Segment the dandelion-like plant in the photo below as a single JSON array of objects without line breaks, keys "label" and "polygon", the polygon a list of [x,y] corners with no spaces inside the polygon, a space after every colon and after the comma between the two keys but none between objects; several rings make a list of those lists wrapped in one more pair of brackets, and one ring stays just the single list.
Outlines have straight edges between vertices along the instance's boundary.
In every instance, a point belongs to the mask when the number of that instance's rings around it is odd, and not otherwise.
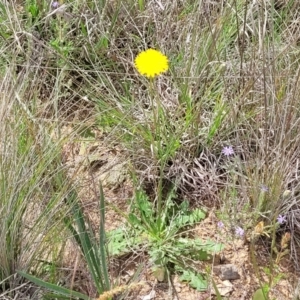
[{"label": "dandelion-like plant", "polygon": [[144,76],[151,78],[153,78],[167,71],[169,67],[168,64],[168,58],[159,51],[153,49],[149,49],[140,53],[139,53],[135,59],[135,66],[139,73]]},{"label": "dandelion-like plant", "polygon": [[[168,70],[169,66],[168,58],[159,51],[154,49],[148,49],[141,52],[136,56],[134,63],[137,70],[141,75],[150,78],[149,82],[149,89],[153,114],[153,127],[155,128],[155,132],[150,135],[151,139],[151,151],[155,150],[154,154],[159,160],[162,152],[161,143],[156,141],[158,141],[161,139],[161,128],[166,127],[162,124],[165,122],[165,118],[161,118],[163,111],[163,106],[161,102],[159,94],[155,92],[154,81],[154,77],[159,75]],[[158,185],[157,212],[158,219],[157,217],[158,229],[162,221],[162,195],[161,191],[162,183],[162,177],[161,175]],[[161,164],[164,164],[163,160]]]}]

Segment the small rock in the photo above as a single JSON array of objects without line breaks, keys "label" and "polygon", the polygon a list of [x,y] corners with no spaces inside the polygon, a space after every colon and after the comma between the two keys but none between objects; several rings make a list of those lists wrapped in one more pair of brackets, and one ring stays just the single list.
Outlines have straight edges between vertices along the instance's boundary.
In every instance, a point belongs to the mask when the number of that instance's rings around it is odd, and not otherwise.
[{"label": "small rock", "polygon": [[155,298],[156,293],[153,289],[149,294],[139,298],[142,300],[150,300],[154,298]]},{"label": "small rock", "polygon": [[[227,280],[225,281],[224,281],[220,284],[216,285],[218,291],[221,296],[224,296],[232,292],[233,290],[233,285]],[[214,289],[210,292],[214,295],[216,295],[216,291]]]},{"label": "small rock", "polygon": [[240,278],[240,276],[238,273],[237,267],[235,265],[231,264],[227,264],[223,265],[213,266],[213,272],[220,277],[221,280],[235,280]]},{"label": "small rock", "polygon": [[[232,292],[233,291],[233,287],[231,286],[226,286],[221,283],[222,284],[217,284],[217,287],[218,291],[222,297],[223,297]],[[213,290],[211,291],[212,295],[216,295],[217,294],[215,290]]]},{"label": "small rock", "polygon": [[110,188],[113,187],[117,188],[118,187],[125,181],[127,176],[127,172],[126,163],[122,162],[124,163],[119,163],[112,166],[109,170],[102,173],[99,177],[100,181],[101,181],[103,186],[106,187]]},{"label": "small rock", "polygon": [[233,287],[233,284],[228,280],[226,280],[222,282],[223,285],[227,287]]}]

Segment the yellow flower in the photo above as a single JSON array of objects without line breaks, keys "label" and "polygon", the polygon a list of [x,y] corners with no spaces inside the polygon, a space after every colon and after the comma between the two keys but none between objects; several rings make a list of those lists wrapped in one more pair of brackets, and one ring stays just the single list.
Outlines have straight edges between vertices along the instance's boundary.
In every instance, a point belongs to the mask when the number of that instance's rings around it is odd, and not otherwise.
[{"label": "yellow flower", "polygon": [[149,49],[140,53],[139,53],[135,59],[135,66],[140,74],[150,78],[152,78],[168,70],[168,58],[159,51],[153,49]]}]

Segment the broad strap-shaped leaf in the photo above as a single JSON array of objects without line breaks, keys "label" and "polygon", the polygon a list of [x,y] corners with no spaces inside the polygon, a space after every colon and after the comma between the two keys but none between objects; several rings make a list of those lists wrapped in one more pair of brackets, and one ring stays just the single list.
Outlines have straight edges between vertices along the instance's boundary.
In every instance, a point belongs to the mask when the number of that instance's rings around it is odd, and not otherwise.
[{"label": "broad strap-shaped leaf", "polygon": [[73,291],[68,289],[42,280],[26,273],[21,271],[17,271],[17,273],[30,281],[41,287],[43,287],[60,295],[62,295],[68,297],[69,297],[69,299],[77,298],[85,300],[91,300],[91,298],[81,293]]}]

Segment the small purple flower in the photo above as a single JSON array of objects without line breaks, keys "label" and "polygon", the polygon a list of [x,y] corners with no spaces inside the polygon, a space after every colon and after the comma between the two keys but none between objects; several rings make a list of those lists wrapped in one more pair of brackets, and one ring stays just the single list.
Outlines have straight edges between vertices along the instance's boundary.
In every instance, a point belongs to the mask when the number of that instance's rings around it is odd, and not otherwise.
[{"label": "small purple flower", "polygon": [[222,150],[222,154],[224,154],[226,156],[230,156],[234,154],[234,150],[233,150],[232,146],[225,146]]},{"label": "small purple flower", "polygon": [[262,184],[260,186],[261,191],[266,192],[270,191],[269,190],[269,189],[266,185]]},{"label": "small purple flower", "polygon": [[52,8],[55,9],[59,7],[59,2],[57,1],[53,1],[51,5]]},{"label": "small purple flower", "polygon": [[277,219],[277,220],[279,224],[283,224],[287,221],[286,216],[282,215],[279,215]]},{"label": "small purple flower", "polygon": [[218,228],[223,228],[224,227],[224,223],[221,221],[220,220],[217,224]]},{"label": "small purple flower", "polygon": [[243,237],[245,232],[244,231],[241,227],[236,227],[235,234],[240,237]]}]

